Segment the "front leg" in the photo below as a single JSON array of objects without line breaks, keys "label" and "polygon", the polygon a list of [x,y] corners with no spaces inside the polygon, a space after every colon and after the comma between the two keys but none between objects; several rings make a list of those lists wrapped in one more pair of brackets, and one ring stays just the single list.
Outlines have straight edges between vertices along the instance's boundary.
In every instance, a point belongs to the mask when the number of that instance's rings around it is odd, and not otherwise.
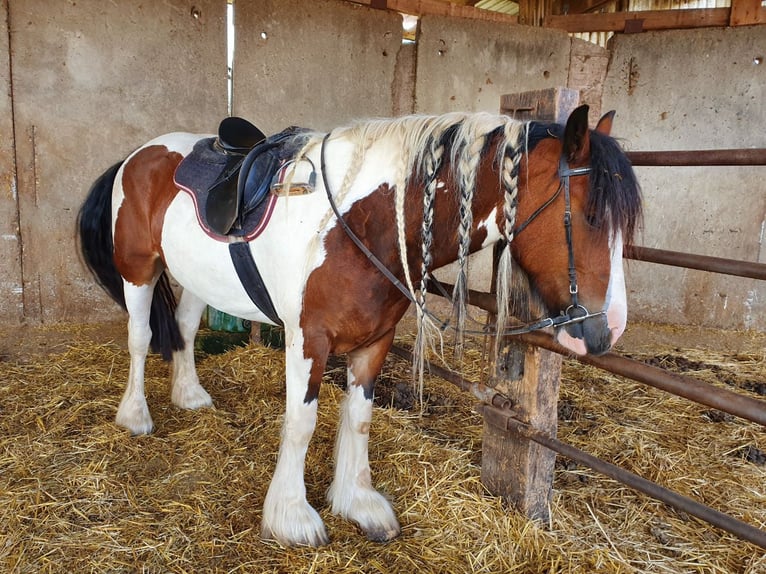
[{"label": "front leg", "polygon": [[372,415],[374,383],[396,332],[392,330],[372,345],[349,353],[347,395],[341,407],[341,419],[338,431],[335,450],[335,478],[327,494],[333,512],[357,524],[365,533],[369,540],[385,542],[399,536],[401,529],[390,502],[373,488],[368,455],[369,433]]},{"label": "front leg", "polygon": [[301,329],[295,334],[286,333],[286,384],[287,392],[285,417],[277,465],[264,502],[262,525],[262,538],[274,539],[286,546],[301,545],[318,546],[330,543],[321,517],[307,501],[304,479],[305,457],[317,421],[318,392],[327,359],[327,343],[322,341],[304,345],[304,335]]}]

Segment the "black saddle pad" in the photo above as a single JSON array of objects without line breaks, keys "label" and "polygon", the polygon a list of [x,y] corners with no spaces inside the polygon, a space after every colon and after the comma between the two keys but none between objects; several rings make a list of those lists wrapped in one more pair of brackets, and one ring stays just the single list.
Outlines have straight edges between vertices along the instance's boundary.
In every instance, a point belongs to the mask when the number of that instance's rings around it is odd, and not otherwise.
[{"label": "black saddle pad", "polygon": [[[216,144],[216,138],[205,138],[196,143],[192,151],[177,167],[174,177],[177,186],[190,194],[194,202],[200,226],[211,236],[223,241],[228,241],[227,236],[235,236],[249,241],[263,231],[273,208],[276,196],[269,193],[271,183],[280,168],[287,160],[292,159],[305,144],[309,131],[301,128],[289,128],[257,144],[245,157],[223,153]],[[207,207],[211,188],[233,171],[239,169],[239,214],[235,223],[227,235],[217,232],[208,220]]]}]

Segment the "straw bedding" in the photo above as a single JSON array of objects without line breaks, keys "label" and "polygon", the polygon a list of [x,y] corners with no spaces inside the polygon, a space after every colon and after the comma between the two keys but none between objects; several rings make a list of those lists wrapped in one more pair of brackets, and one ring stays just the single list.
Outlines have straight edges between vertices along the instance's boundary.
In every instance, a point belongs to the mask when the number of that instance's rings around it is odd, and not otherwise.
[{"label": "straw bedding", "polygon": [[[341,388],[329,383],[322,388],[319,424],[307,458],[307,495],[326,521],[333,541],[328,547],[287,549],[259,539],[260,509],[276,458],[284,400],[282,351],[253,345],[233,349],[221,355],[198,355],[200,377],[217,407],[189,413],[169,405],[168,366],[153,356],[147,362],[147,396],[157,428],[151,436],[131,437],[112,422],[129,369],[123,329],[77,325],[4,332],[0,349],[0,569],[9,572],[381,572],[615,573],[652,572],[766,573],[763,551],[559,456],[549,525],[529,522],[486,493],[480,482],[481,419],[473,410],[475,400],[440,379],[427,378],[425,409],[376,408],[369,453],[375,482],[393,500],[404,529],[402,537],[384,546],[369,542],[351,525],[328,514],[323,497],[331,479],[331,459]],[[766,440],[764,428],[567,360],[562,375],[559,438],[757,526],[766,529]],[[738,333],[728,349],[717,331],[705,343],[715,351],[699,350],[700,334],[652,326],[644,341],[625,342],[623,352],[756,396],[763,394],[766,377],[766,335]],[[390,357],[381,376],[380,403],[412,406],[407,363]],[[481,380],[485,372],[481,341],[475,341],[460,368],[468,379]],[[328,371],[328,383],[341,377],[342,363]]]}]

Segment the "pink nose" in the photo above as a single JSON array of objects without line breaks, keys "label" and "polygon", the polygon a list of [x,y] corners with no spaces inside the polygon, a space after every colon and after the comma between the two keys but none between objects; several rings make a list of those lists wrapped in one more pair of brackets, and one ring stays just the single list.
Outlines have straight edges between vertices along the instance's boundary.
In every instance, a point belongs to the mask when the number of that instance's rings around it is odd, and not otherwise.
[{"label": "pink nose", "polygon": [[572,337],[565,329],[559,329],[555,338],[557,342],[569,350],[578,355],[587,355],[587,348],[584,340],[579,338]]}]

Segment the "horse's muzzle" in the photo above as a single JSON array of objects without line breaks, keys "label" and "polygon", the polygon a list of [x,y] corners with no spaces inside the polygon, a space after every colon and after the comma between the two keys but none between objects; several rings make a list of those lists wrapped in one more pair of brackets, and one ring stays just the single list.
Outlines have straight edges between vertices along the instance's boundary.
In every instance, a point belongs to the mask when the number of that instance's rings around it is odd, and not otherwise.
[{"label": "horse's muzzle", "polygon": [[570,350],[579,355],[589,354],[594,355],[602,355],[610,350],[612,343],[612,330],[609,326],[605,313],[590,316],[579,322],[568,324],[558,330],[556,334],[556,340]]}]

